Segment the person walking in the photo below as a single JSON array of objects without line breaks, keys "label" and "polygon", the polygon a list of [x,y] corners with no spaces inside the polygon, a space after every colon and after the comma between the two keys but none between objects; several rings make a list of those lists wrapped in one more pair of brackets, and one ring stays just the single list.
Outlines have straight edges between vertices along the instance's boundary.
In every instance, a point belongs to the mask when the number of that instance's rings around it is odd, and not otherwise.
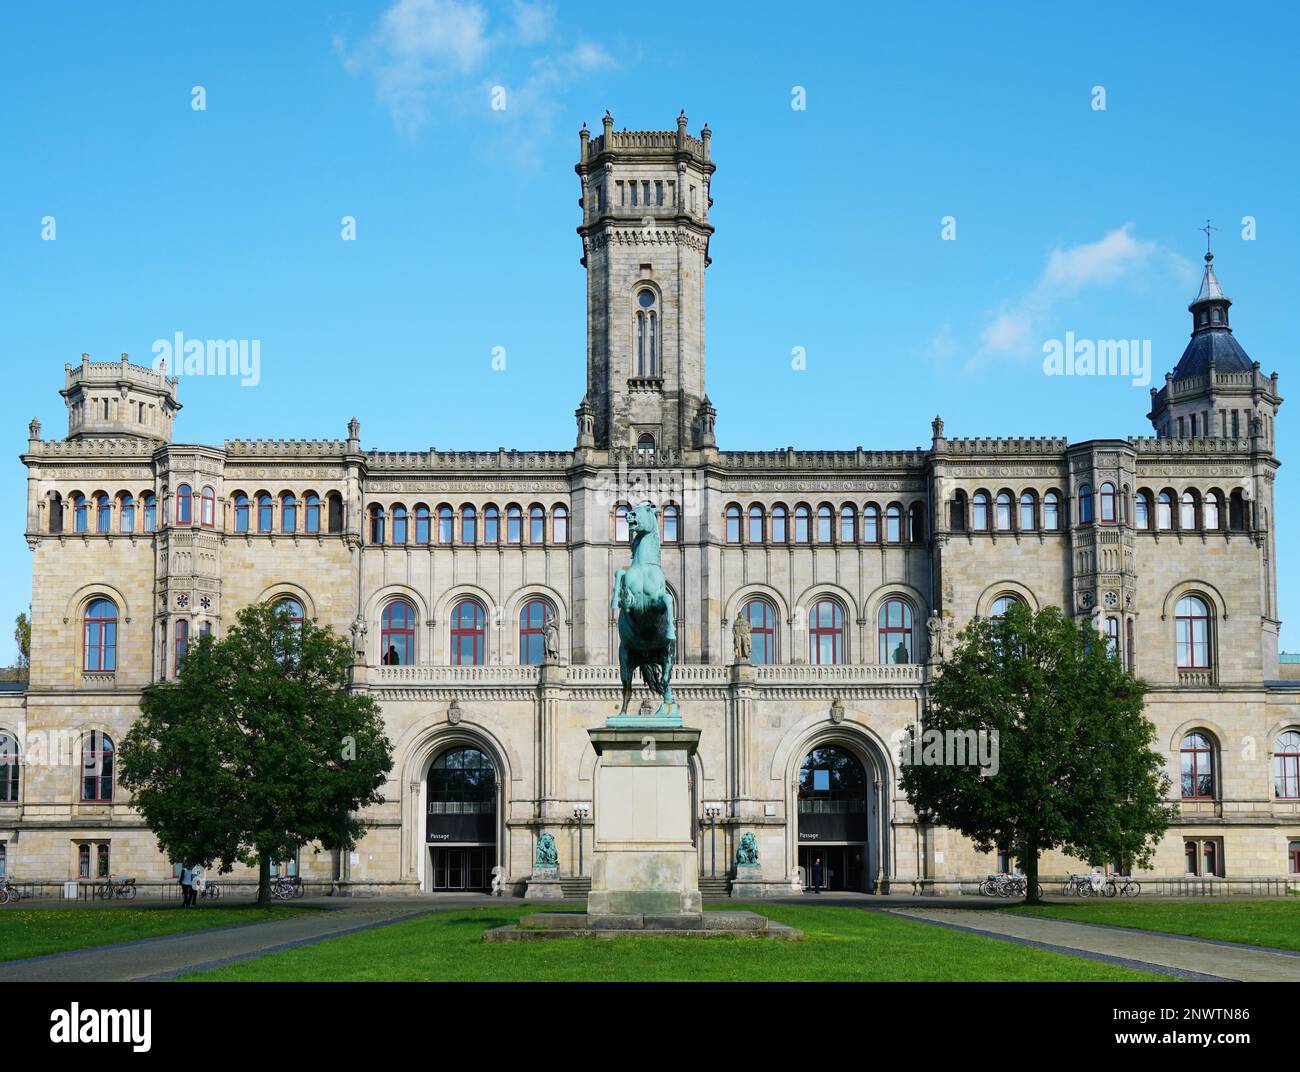
[{"label": "person walking", "polygon": [[193,903],[192,899],[193,895],[193,872],[190,866],[186,861],[181,864],[180,882],[182,893],[182,903],[181,907],[189,907]]},{"label": "person walking", "polygon": [[812,870],[812,877],[814,893],[820,895],[823,878],[823,866],[819,856],[814,859]]}]

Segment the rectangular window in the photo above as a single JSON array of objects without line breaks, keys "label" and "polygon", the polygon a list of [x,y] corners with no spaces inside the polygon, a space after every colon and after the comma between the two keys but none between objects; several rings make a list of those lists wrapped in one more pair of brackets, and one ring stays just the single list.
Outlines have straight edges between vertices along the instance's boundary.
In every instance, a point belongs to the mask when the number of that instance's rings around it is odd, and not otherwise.
[{"label": "rectangular window", "polygon": [[97,845],[96,861],[97,859],[96,878],[107,878],[111,875],[110,858],[110,845],[107,843],[101,843]]},{"label": "rectangular window", "polygon": [[664,193],[662,181],[657,180],[655,183],[655,202],[657,206],[662,206],[664,203]]},{"label": "rectangular window", "polygon": [[4,878],[7,873],[7,854],[6,843],[0,840],[0,878]]},{"label": "rectangular window", "polygon": [[78,849],[78,877],[81,879],[89,879],[91,876],[91,866],[90,845],[82,843]]},{"label": "rectangular window", "polygon": [[630,205],[634,207],[638,205],[638,183],[634,180],[630,180],[628,184],[630,199]]}]

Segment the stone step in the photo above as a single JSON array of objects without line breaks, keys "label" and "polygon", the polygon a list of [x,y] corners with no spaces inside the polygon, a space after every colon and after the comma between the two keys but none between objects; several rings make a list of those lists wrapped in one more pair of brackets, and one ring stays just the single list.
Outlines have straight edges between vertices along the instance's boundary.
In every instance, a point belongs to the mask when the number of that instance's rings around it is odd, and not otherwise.
[{"label": "stone step", "polygon": [[703,897],[715,897],[724,898],[728,896],[730,884],[729,878],[722,876],[714,877],[700,876],[698,880],[699,890]]},{"label": "stone step", "polygon": [[585,897],[589,894],[591,887],[591,878],[587,876],[580,877],[579,876],[561,877],[560,883],[564,898],[577,897]]}]

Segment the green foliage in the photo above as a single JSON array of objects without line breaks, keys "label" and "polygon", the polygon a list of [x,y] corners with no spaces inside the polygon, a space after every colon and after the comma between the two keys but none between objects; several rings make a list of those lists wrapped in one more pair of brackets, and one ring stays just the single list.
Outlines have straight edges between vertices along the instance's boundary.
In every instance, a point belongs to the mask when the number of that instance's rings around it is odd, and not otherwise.
[{"label": "green foliage", "polygon": [[31,634],[31,622],[26,612],[20,612],[15,619],[14,637],[18,648],[18,660],[16,665],[20,668],[30,666]]},{"label": "green foliage", "polygon": [[149,686],[141,699],[142,714],[121,743],[118,755],[120,779],[169,856],[228,872],[236,862],[261,863],[261,898],[268,894],[268,861],[290,859],[303,844],[317,842],[326,849],[350,850],[365,829],[357,810],[382,801],[379,791],[393,762],[378,706],[370,697],[349,693],[351,654],[347,641],[307,620],[296,624],[269,605],[244,608],[224,639],[200,638],[183,661],[178,680]]},{"label": "green foliage", "polygon": [[1134,678],[1107,649],[1105,639],[1087,623],[1077,623],[1052,606],[1036,614],[1017,603],[1003,617],[973,620],[958,638],[957,646],[932,687],[923,730],[979,730],[998,734],[998,771],[985,777],[976,766],[904,763],[900,781],[922,820],[953,827],[969,837],[982,852],[1005,847],[1015,851],[1033,885],[1040,852],[1060,848],[1082,859],[1147,864],[1173,815],[1165,800],[1170,784],[1160,756],[1152,748],[1156,729],[1143,713],[1144,683]]}]

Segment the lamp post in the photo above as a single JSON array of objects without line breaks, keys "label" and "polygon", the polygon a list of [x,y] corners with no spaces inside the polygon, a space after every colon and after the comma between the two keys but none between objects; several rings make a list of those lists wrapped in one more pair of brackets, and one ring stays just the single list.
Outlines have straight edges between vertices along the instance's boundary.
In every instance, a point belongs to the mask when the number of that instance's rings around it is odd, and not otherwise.
[{"label": "lamp post", "polygon": [[705,812],[710,821],[711,831],[711,877],[716,878],[716,821],[722,810],[720,804],[706,804]]},{"label": "lamp post", "polygon": [[585,818],[588,816],[590,806],[585,803],[579,803],[574,806],[573,813],[579,827],[579,859],[578,876],[583,877],[583,826]]}]

